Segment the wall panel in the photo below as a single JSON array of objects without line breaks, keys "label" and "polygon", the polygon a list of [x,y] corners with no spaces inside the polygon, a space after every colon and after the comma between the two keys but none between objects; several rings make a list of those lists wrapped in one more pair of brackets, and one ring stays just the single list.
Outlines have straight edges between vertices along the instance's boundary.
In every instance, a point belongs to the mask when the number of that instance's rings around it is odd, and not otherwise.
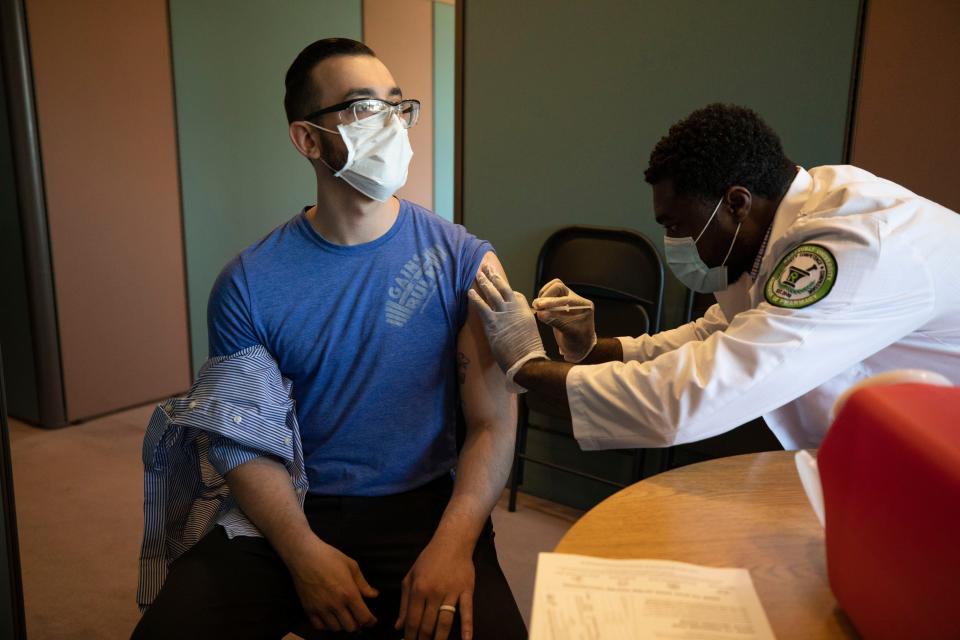
[{"label": "wall panel", "polygon": [[433,36],[433,0],[364,0],[363,7],[364,42],[373,49],[390,70],[406,97],[419,99],[422,105],[419,124],[410,130],[410,141],[415,154],[411,162],[407,183],[398,195],[429,208],[433,208]]},{"label": "wall panel", "polygon": [[281,3],[227,0],[170,0],[170,7],[190,305],[190,324],[195,372],[207,357],[206,307],[210,289],[221,268],[241,250],[299,212],[303,206],[315,203],[316,179],[309,162],[300,156],[289,140],[283,107],[284,77],[289,65],[305,46],[318,39],[336,36],[361,39],[361,0],[292,0]]},{"label": "wall panel", "polygon": [[881,176],[902,184],[912,190],[956,211],[960,211],[960,182],[956,177],[956,157],[960,142],[960,80],[956,69],[960,58],[960,4],[954,0],[919,0],[906,4],[892,0],[870,0],[867,6],[862,59],[851,158],[853,163]]},{"label": "wall panel", "polygon": [[[753,107],[781,134],[788,156],[807,167],[842,161],[858,12],[857,0],[703,2],[699,0],[523,0],[464,0],[463,154],[463,217],[468,230],[493,242],[515,288],[531,295],[537,252],[550,233],[567,224],[587,224],[634,228],[661,243],[662,233],[652,216],[651,193],[642,176],[652,147],[672,123],[710,102],[733,102]],[[575,454],[575,445],[540,434],[530,440],[530,453],[561,463],[574,456],[583,469],[623,479],[624,460],[615,453]],[[524,487],[542,495],[587,506],[597,500],[598,487],[529,464]],[[664,320],[667,327],[681,322],[684,290],[668,275]]]},{"label": "wall panel", "polygon": [[454,220],[454,192],[455,72],[455,27],[456,7],[451,3],[435,2],[433,18],[433,62],[434,162],[433,177],[434,211],[449,220]]},{"label": "wall panel", "polygon": [[[464,143],[464,220],[472,232],[493,241],[517,289],[530,293],[536,254],[550,232],[569,223],[633,227],[659,241],[662,232],[653,221],[650,190],[642,176],[651,148],[672,124],[696,108],[715,101],[740,103],[758,110],[781,135],[788,155],[806,166],[841,162],[858,8],[856,0],[819,0],[801,5],[787,1],[749,0],[733,3],[708,3],[697,0],[660,1],[604,0],[588,3],[575,0],[465,0]],[[672,280],[668,289],[668,325],[679,320],[680,298],[678,284]]]},{"label": "wall panel", "polygon": [[162,0],[131,3],[118,0],[26,0],[44,175],[68,419],[75,420],[141,403],[183,390],[189,385],[189,377],[181,227],[166,3]]}]

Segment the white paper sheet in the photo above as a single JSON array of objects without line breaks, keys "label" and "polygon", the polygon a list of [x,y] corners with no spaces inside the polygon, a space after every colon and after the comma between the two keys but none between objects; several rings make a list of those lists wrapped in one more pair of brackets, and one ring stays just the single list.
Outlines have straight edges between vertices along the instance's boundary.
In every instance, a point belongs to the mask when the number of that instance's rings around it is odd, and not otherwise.
[{"label": "white paper sheet", "polygon": [[795,455],[795,461],[801,482],[808,499],[821,525],[825,527],[825,508],[821,482],[816,459],[808,451],[802,450]]},{"label": "white paper sheet", "polygon": [[774,636],[747,569],[705,567],[691,564],[659,560],[614,560],[567,554],[539,553],[533,605],[530,640],[773,640]]}]

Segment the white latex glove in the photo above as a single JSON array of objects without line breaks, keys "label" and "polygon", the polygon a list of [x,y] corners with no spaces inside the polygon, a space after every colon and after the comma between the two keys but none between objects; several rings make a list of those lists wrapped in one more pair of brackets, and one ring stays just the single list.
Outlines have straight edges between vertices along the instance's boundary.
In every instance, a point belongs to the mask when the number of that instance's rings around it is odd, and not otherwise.
[{"label": "white latex glove", "polygon": [[525,389],[513,382],[514,376],[524,363],[535,358],[547,359],[538,329],[536,319],[524,296],[520,293],[512,291],[502,277],[492,271],[482,272],[477,275],[477,284],[482,296],[472,289],[468,293],[470,303],[480,315],[492,353],[499,366],[506,373],[509,391],[521,394]]},{"label": "white latex glove", "polygon": [[[559,279],[554,279],[542,287],[537,298],[532,303],[538,319],[552,327],[560,352],[566,361],[574,363],[582,361],[593,349],[597,342],[594,319],[594,306],[593,302],[576,294]],[[589,307],[585,309],[559,310],[555,308],[564,306],[575,307]]]}]

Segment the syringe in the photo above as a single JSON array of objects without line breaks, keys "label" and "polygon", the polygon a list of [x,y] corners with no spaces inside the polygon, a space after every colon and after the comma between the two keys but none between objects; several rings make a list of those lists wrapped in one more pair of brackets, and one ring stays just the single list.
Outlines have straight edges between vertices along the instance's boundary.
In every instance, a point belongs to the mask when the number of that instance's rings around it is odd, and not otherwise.
[{"label": "syringe", "polygon": [[563,305],[546,308],[541,308],[539,309],[534,307],[534,311],[540,312],[547,311],[551,312],[556,311],[567,311],[584,310],[588,310],[592,308],[590,305]]}]

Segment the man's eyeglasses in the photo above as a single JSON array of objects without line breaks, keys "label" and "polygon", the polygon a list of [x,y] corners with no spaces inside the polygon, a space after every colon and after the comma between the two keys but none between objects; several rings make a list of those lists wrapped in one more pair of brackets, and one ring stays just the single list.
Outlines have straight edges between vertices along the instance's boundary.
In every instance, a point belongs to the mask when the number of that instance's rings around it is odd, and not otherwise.
[{"label": "man's eyeglasses", "polygon": [[415,125],[419,119],[420,101],[412,99],[393,103],[373,98],[360,98],[336,104],[313,112],[303,118],[308,121],[325,114],[336,112],[342,124],[358,123],[362,126],[377,127],[383,126],[390,114],[395,113],[405,128],[409,128]]}]

